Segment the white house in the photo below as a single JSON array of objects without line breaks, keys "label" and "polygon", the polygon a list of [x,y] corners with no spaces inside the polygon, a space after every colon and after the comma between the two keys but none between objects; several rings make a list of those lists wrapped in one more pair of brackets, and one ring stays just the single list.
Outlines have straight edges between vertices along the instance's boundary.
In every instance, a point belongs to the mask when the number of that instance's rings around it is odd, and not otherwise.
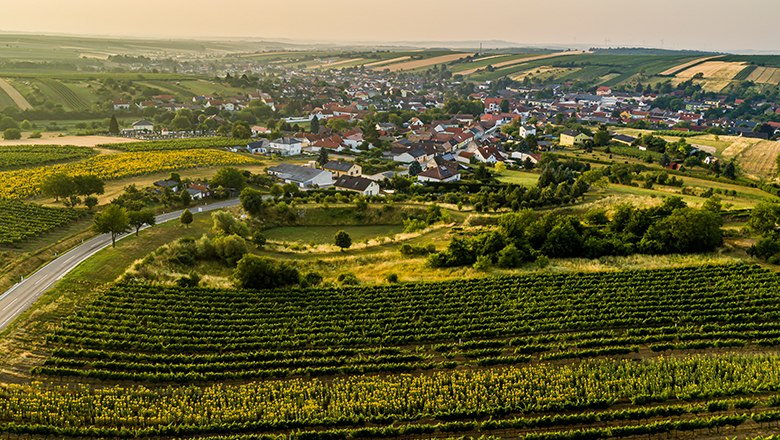
[{"label": "white house", "polygon": [[283,137],[271,141],[269,145],[268,151],[280,154],[283,156],[289,156],[300,155],[303,147],[303,140],[297,138]]},{"label": "white house", "polygon": [[132,124],[132,129],[136,131],[145,131],[149,132],[154,131],[154,124],[151,122],[147,120],[141,120]]},{"label": "white house", "polygon": [[461,176],[456,164],[454,166],[443,164],[438,165],[429,167],[429,168],[422,172],[417,176],[419,182],[455,182],[460,180]]},{"label": "white house", "polygon": [[358,192],[366,196],[374,196],[378,195],[380,191],[380,187],[376,181],[360,176],[341,175],[336,181],[334,185],[337,189]]},{"label": "white house", "polygon": [[524,125],[520,127],[519,132],[520,136],[524,138],[531,135],[536,136],[537,132],[535,127],[526,125]]},{"label": "white house", "polygon": [[493,164],[500,161],[502,162],[506,160],[504,156],[496,147],[490,146],[488,147],[479,147],[474,153],[474,157],[479,161],[485,163],[489,163]]},{"label": "white house", "polygon": [[130,110],[130,108],[131,104],[126,101],[116,100],[114,101],[113,102],[113,109],[116,111],[125,111]]},{"label": "white house", "polygon": [[267,168],[268,174],[277,177],[287,183],[291,183],[295,184],[301,188],[324,187],[333,185],[333,180],[332,175],[329,171],[295,165],[286,163]]}]

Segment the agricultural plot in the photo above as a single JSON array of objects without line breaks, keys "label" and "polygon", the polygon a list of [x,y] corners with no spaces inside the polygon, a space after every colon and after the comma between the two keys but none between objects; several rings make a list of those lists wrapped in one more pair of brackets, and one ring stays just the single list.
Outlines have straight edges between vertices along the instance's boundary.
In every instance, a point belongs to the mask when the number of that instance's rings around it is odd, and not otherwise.
[{"label": "agricultural plot", "polygon": [[335,235],[338,231],[343,230],[347,232],[355,243],[380,237],[385,237],[394,235],[403,231],[403,225],[367,225],[363,226],[295,226],[274,228],[263,231],[263,234],[270,240],[286,242],[297,242],[307,244],[333,244]]},{"label": "agricultural plot", "polygon": [[0,111],[7,108],[11,107],[16,108],[17,106],[15,102],[7,93],[3,88],[0,88]]},{"label": "agricultural plot", "polygon": [[187,289],[135,284],[119,284],[65,323],[49,340],[54,355],[35,371],[36,375],[89,377],[110,380],[163,381],[197,381],[411,371],[526,363],[535,360],[544,361],[722,347],[780,346],[780,327],[775,318],[775,307],[780,304],[780,276],[753,266],[733,265],[653,271],[505,277],[450,282],[349,288],[252,292],[229,290]]},{"label": "agricultural plot", "polygon": [[[3,108],[13,105],[17,106],[20,110],[27,110],[32,109],[32,106],[23,95],[4,79],[0,78],[0,92],[8,98],[4,100],[1,96],[0,99],[0,103],[4,104]],[[8,102],[10,99],[10,105]]]},{"label": "agricultural plot", "polygon": [[91,104],[85,99],[69,87],[60,81],[53,79],[41,79],[37,81],[37,87],[41,94],[46,98],[48,102],[62,104],[64,108],[72,110],[85,110],[90,108]]},{"label": "agricultural plot", "polygon": [[780,142],[738,137],[733,137],[730,145],[722,151],[722,156],[726,159],[734,159],[739,166],[740,170],[746,174],[751,178],[758,179],[776,176],[776,164],[775,160],[780,153]]},{"label": "agricultural plot", "polygon": [[707,91],[718,92],[730,84],[738,74],[745,69],[746,64],[739,62],[711,61],[706,61],[702,63],[689,68],[683,71],[679,72],[675,75],[677,83],[691,79],[700,74],[703,75],[702,84],[703,88]]},{"label": "agricultural plot", "polygon": [[485,68],[489,65],[495,66],[497,64],[516,61],[522,59],[526,59],[533,56],[528,54],[510,54],[506,55],[495,55],[478,58],[470,62],[462,63],[452,67],[453,73],[457,73],[467,75],[474,72],[479,69]]},{"label": "agricultural plot", "polygon": [[29,166],[35,166],[49,163],[69,161],[84,159],[98,154],[94,149],[87,147],[48,145],[35,145],[33,146],[0,146],[0,170],[5,170]]},{"label": "agricultural plot", "polygon": [[335,60],[326,62],[318,65],[310,66],[309,69],[326,69],[337,68],[350,67],[363,64],[361,63],[366,60],[363,58],[349,58],[351,59]]},{"label": "agricultural plot", "polygon": [[402,56],[384,60],[381,60],[369,63],[364,64],[364,67],[372,68],[382,66],[389,64],[397,63],[409,60],[411,59],[411,56]]},{"label": "agricultural plot", "polygon": [[[535,56],[526,56],[505,61],[492,64],[495,69],[500,69],[513,66],[519,64],[528,62],[556,58],[565,55],[574,55],[587,53],[582,51],[578,51],[574,52],[561,52]],[[460,73],[464,75],[470,75],[477,72],[478,69],[471,69]]]},{"label": "agricultural plot", "polygon": [[722,57],[723,56],[710,56],[708,57],[696,58],[696,59],[677,65],[659,73],[659,75],[664,76],[672,76],[687,69],[710,60],[715,59]]},{"label": "agricultural plot", "polygon": [[174,150],[186,150],[210,148],[223,148],[232,147],[238,145],[246,145],[247,139],[237,139],[221,137],[214,137],[212,138],[176,139],[168,140],[103,144],[99,145],[99,147],[129,152],[155,151]]},{"label": "agricultural plot", "polygon": [[16,200],[0,199],[0,247],[14,244],[50,231],[55,228],[63,226],[82,217],[87,214],[87,210],[79,209],[53,208],[40,206],[36,204]]},{"label": "agricultural plot", "polygon": [[780,68],[774,67],[762,67],[756,66],[755,68],[746,79],[760,84],[780,85]]},{"label": "agricultural plot", "polygon": [[386,69],[392,72],[415,70],[429,67],[440,64],[444,64],[473,55],[473,53],[457,53],[416,60],[415,59],[398,63],[376,67],[374,69],[384,70]]},{"label": "agricultural plot", "polygon": [[0,172],[0,198],[27,198],[37,194],[44,179],[52,174],[63,173],[70,175],[80,175],[93,174],[105,180],[151,173],[193,168],[235,165],[251,165],[259,162],[255,159],[237,154],[222,151],[203,149],[193,150],[160,151],[138,152],[97,156],[83,161],[10,171]]}]

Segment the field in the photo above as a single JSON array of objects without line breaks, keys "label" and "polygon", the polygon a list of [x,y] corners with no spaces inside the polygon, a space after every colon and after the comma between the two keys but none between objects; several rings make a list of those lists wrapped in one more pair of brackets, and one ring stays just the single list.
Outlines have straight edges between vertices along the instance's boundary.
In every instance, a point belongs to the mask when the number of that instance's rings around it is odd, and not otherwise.
[{"label": "field", "polygon": [[26,198],[37,194],[41,184],[46,177],[56,173],[75,175],[93,174],[103,179],[113,179],[144,174],[193,168],[249,164],[255,164],[259,161],[252,158],[228,152],[201,149],[197,150],[158,151],[127,153],[111,155],[101,155],[83,161],[12,171],[0,172],[0,197],[11,198]]},{"label": "field", "polygon": [[576,72],[580,68],[551,67],[553,66],[542,66],[534,70],[529,70],[513,75],[511,78],[516,81],[521,81],[527,77],[532,77],[539,80],[545,80],[559,77]]},{"label": "field", "polygon": [[407,71],[425,68],[440,64],[444,64],[469,56],[473,55],[473,53],[456,53],[454,54],[444,55],[416,60],[415,59],[387,65],[383,65],[373,68],[379,70],[389,70],[390,72]]},{"label": "field", "polygon": [[127,152],[178,150],[186,150],[208,148],[225,148],[240,145],[246,145],[247,139],[238,139],[219,137],[213,138],[178,139],[141,142],[129,142],[102,144],[99,147]]},{"label": "field", "polygon": [[5,98],[0,98],[0,108],[5,108],[13,104],[22,110],[32,109],[32,107],[28,101],[10,84],[4,79],[0,78],[0,92],[1,90]]},{"label": "field", "polygon": [[397,63],[409,60],[412,56],[402,56],[383,60],[381,60],[365,64],[363,65],[366,67],[377,67],[389,64]]},{"label": "field", "polygon": [[98,153],[94,149],[87,147],[47,145],[38,145],[36,146],[0,146],[0,171],[18,168],[28,166],[36,166],[48,163],[69,161],[85,159]]},{"label": "field", "polygon": [[757,66],[750,74],[746,79],[760,84],[780,85],[780,68],[774,67],[763,67]]},{"label": "field", "polygon": [[[499,62],[491,65],[495,68],[499,69],[525,63],[528,62],[560,57],[560,56],[582,54],[587,53],[579,51],[580,52],[561,52],[535,56],[524,56],[522,57]],[[478,68],[477,68],[459,72],[464,75],[469,75],[477,72]]]},{"label": "field", "polygon": [[733,79],[747,66],[744,63],[719,61],[706,61],[675,74],[678,83],[680,82],[691,79],[698,74],[703,74],[703,86],[706,91],[718,92],[730,84]]},{"label": "field", "polygon": [[[4,386],[0,405],[0,430],[18,435],[49,435],[61,438],[132,436],[136,438],[210,436],[218,438],[266,439],[491,436],[498,438],[566,439],[689,433],[695,437],[718,431],[731,436],[765,432],[779,419],[780,358],[773,347],[780,344],[780,330],[775,311],[780,299],[780,276],[757,267],[740,264],[677,269],[498,277],[442,283],[259,292],[165,287],[122,282],[107,290],[52,333],[44,347],[51,355],[32,374],[43,382]],[[103,385],[49,385],[47,380],[59,377]],[[128,379],[138,385],[101,386]]]},{"label": "field", "polygon": [[723,158],[730,159],[734,158],[739,165],[741,170],[749,177],[755,179],[773,177],[777,175],[777,169],[775,160],[780,153],[780,142],[771,141],[747,138],[736,138],[729,147],[722,151]]},{"label": "field", "polygon": [[670,68],[664,71],[659,73],[659,75],[664,76],[671,76],[683,71],[691,67],[705,62],[709,60],[715,59],[721,56],[709,56],[695,59],[681,64]]},{"label": "field", "polygon": [[86,214],[85,210],[78,209],[54,208],[42,207],[35,204],[12,200],[0,199],[0,246],[11,245],[42,234],[76,220]]},{"label": "field", "polygon": [[369,225],[367,226],[301,226],[279,227],[266,230],[262,233],[270,240],[284,242],[298,242],[306,244],[333,244],[335,235],[338,231],[343,230],[347,232],[355,243],[383,236],[390,236],[403,231],[403,225]]}]

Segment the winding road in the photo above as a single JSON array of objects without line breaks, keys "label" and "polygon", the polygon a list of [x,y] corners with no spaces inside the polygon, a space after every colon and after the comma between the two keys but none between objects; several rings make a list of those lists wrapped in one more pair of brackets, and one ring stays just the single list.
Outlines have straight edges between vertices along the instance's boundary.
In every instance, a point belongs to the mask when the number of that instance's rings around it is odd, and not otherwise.
[{"label": "winding road", "polygon": [[[28,308],[46,291],[58,281],[84,261],[99,251],[112,245],[110,234],[101,234],[86,241],[74,248],[64,253],[9,289],[0,296],[0,331]],[[205,205],[191,207],[190,209],[194,214],[222,209],[238,205],[240,201],[236,198]],[[155,222],[159,224],[178,219],[183,210],[158,215]],[[131,234],[120,235],[119,240]]]}]

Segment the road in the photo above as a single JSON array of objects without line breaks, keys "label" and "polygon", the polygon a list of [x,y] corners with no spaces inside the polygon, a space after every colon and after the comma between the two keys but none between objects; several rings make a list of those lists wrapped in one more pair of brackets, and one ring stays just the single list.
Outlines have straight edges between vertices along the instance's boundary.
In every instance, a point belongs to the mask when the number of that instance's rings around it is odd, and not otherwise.
[{"label": "road", "polygon": [[[99,251],[111,245],[111,234],[102,234],[86,241],[76,247],[61,255],[9,289],[0,296],[0,331],[28,308],[46,291],[58,281],[84,261]],[[236,198],[205,205],[189,207],[193,214],[221,209],[238,205],[240,201]],[[159,224],[178,219],[183,210],[158,215],[155,222]],[[118,240],[132,234],[128,233],[120,236]]]}]

